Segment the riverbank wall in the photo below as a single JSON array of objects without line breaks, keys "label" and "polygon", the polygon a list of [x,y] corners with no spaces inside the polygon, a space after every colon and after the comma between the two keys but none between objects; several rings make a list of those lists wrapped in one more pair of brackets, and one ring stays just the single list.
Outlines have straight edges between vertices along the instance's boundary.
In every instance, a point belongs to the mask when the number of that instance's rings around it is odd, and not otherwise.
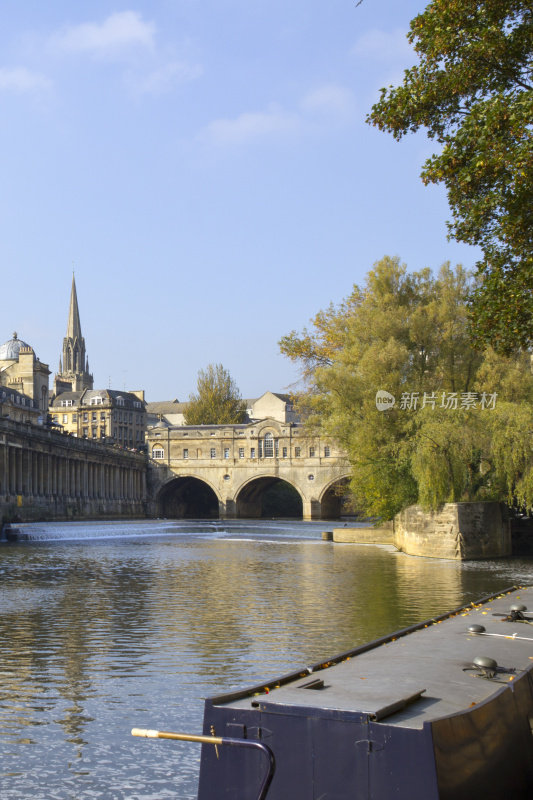
[{"label": "riverbank wall", "polygon": [[396,516],[393,521],[378,528],[333,528],[333,542],[345,542],[391,544],[406,554],[427,557],[458,560],[498,558],[512,555],[511,527],[506,505],[494,502],[466,502],[462,503],[447,503],[438,512],[428,512],[419,506],[411,506]]}]

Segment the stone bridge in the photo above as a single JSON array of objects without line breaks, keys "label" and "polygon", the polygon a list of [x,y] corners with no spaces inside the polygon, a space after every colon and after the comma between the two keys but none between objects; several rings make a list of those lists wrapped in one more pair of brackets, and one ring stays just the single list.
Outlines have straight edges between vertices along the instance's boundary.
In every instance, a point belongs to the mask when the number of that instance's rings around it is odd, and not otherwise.
[{"label": "stone bridge", "polygon": [[192,518],[205,517],[222,518],[297,517],[305,519],[334,519],[340,516],[342,504],[342,492],[350,473],[348,461],[334,445],[317,437],[309,437],[301,424],[280,422],[272,418],[240,425],[170,426],[163,421],[149,430],[147,436],[149,458],[148,491],[154,504],[153,513],[165,517]]}]

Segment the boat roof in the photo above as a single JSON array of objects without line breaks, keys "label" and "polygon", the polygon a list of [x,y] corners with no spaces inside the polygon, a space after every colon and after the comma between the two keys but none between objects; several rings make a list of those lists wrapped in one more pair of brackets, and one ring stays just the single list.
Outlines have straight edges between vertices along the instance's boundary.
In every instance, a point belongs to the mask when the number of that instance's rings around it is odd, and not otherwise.
[{"label": "boat roof", "polygon": [[[533,668],[533,587],[512,588],[500,594],[404,630],[273,681],[240,692],[209,699],[213,705],[235,708],[299,714],[354,714],[408,728],[420,728],[427,722],[457,713],[487,700],[511,684],[520,674]],[[509,619],[512,604],[521,604],[532,610],[522,614],[532,622]],[[487,676],[492,671],[474,665],[475,658],[490,658],[498,663],[493,678]],[[469,630],[474,625],[483,626],[484,632],[474,633]]]}]

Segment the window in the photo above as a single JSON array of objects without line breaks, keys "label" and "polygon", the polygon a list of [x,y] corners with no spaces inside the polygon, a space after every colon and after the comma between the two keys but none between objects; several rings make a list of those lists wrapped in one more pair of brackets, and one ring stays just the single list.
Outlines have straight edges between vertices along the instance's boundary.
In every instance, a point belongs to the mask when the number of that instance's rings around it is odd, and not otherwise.
[{"label": "window", "polygon": [[324,449],[324,457],[330,457],[331,453],[330,448],[330,446],[325,446]]},{"label": "window", "polygon": [[94,397],[90,398],[90,405],[98,405],[103,403],[103,398],[100,396],[96,396],[98,397]]},{"label": "window", "polygon": [[61,401],[61,406],[69,407],[73,405],[73,400],[65,400]]},{"label": "window", "polygon": [[83,420],[84,422],[88,422],[88,412],[84,412],[83,416]]},{"label": "window", "polygon": [[256,457],[256,449],[255,447],[251,447],[250,454],[250,458],[255,459]]},{"label": "window", "polygon": [[92,421],[95,422],[96,422],[97,418],[97,412],[92,412]]},{"label": "window", "polygon": [[67,414],[63,414],[62,416],[62,420],[63,424],[69,423],[68,422],[68,416]]},{"label": "window", "polygon": [[264,458],[272,458],[274,455],[274,443],[272,434],[268,432],[265,434],[264,441]]},{"label": "window", "polygon": [[283,458],[287,458],[288,452],[287,447],[283,447],[282,450],[282,456]]},{"label": "window", "polygon": [[92,429],[92,438],[97,438],[97,427],[93,426]]},{"label": "window", "polygon": [[77,422],[78,415],[76,414],[78,413],[73,413],[72,416],[72,422]]},{"label": "window", "polygon": [[230,455],[230,449],[227,447],[225,447],[224,450],[224,459],[229,459]]},{"label": "window", "polygon": [[295,457],[298,458],[301,456],[301,447],[297,446],[296,448],[295,446]]},{"label": "window", "polygon": [[155,445],[152,449],[152,458],[155,459],[163,459],[164,457],[164,449],[160,447],[156,446]]},{"label": "window", "polygon": [[184,450],[183,448],[183,457],[184,459],[188,459],[189,455],[189,451],[186,447]]},{"label": "window", "polygon": [[310,447],[309,450],[309,457],[314,457],[315,455],[315,447]]},{"label": "window", "polygon": [[238,454],[239,452],[239,459],[244,459],[245,455],[245,452],[244,447],[239,447]]},{"label": "window", "polygon": [[116,398],[116,405],[119,406],[124,406],[125,402],[123,397],[120,396]]},{"label": "window", "polygon": [[106,419],[106,415],[105,412],[100,412],[100,420],[103,421]]},{"label": "window", "polygon": [[136,399],[133,403],[134,408],[141,408],[141,402],[137,400]]},{"label": "window", "polygon": [[210,457],[211,459],[215,459],[216,457],[216,450],[215,448],[211,448],[210,451]]}]

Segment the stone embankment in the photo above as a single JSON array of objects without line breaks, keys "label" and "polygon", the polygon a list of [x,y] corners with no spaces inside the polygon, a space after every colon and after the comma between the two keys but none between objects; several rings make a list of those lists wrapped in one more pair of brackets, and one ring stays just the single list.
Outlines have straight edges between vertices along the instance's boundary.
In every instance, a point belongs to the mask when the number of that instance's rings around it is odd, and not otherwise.
[{"label": "stone embankment", "polygon": [[461,503],[447,503],[438,512],[426,512],[419,506],[411,506],[396,516],[394,520],[379,527],[371,528],[338,528],[333,530],[333,542],[392,544],[399,550],[411,555],[458,560],[498,558],[512,555],[511,527],[506,507],[502,504],[494,502],[465,502]]}]

